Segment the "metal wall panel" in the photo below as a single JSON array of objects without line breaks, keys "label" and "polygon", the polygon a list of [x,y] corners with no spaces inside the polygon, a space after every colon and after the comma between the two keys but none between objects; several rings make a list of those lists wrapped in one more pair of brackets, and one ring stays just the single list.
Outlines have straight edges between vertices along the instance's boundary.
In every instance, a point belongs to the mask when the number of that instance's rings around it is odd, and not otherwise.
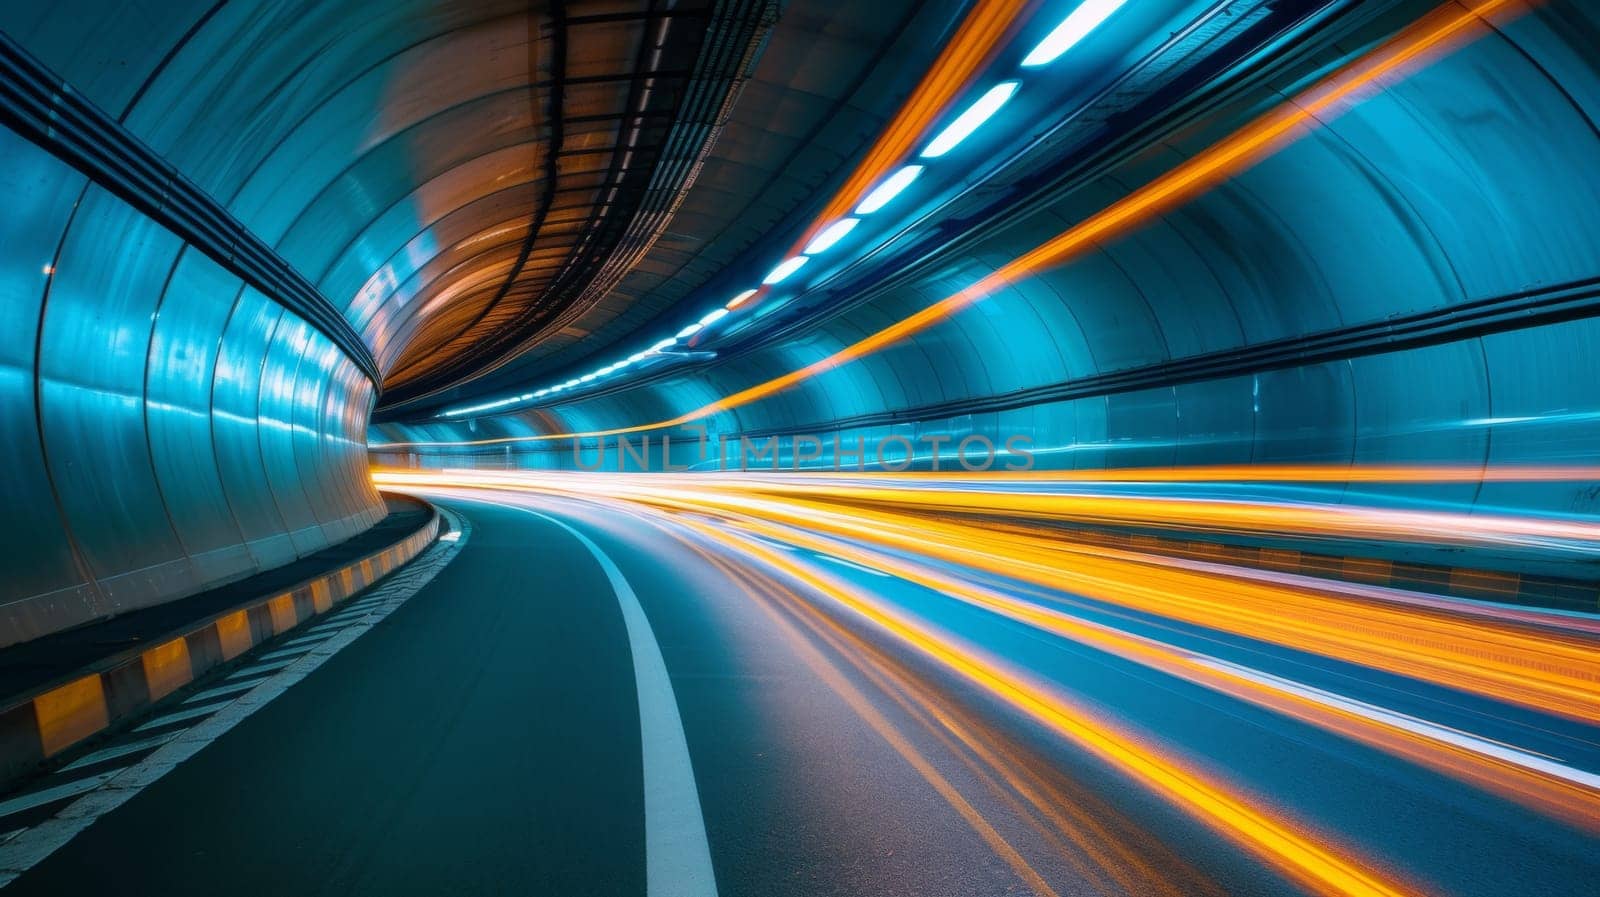
[{"label": "metal wall panel", "polygon": [[9,337],[0,342],[0,444],[8,454],[0,491],[8,510],[0,519],[6,574],[0,583],[0,646],[118,613],[178,598],[293,560],[354,534],[382,517],[383,505],[367,478],[362,440],[372,403],[372,385],[332,342],[146,218],[8,131],[0,128],[0,180],[17,212],[0,223],[0,321]]},{"label": "metal wall panel", "polygon": [[[1492,385],[1488,416],[1475,422],[1489,427],[1487,463],[1501,465],[1538,463],[1592,465],[1600,455],[1600,328],[1600,320],[1588,319],[1535,330],[1488,336],[1481,341],[1487,379]],[[1550,484],[1485,483],[1480,492],[1478,502],[1487,509],[1518,507],[1529,500],[1564,514],[1600,515],[1600,483]]]},{"label": "metal wall panel", "polygon": [[150,450],[159,490],[164,497],[180,543],[191,560],[198,582],[218,582],[257,568],[225,496],[213,443],[211,403],[220,337],[244,285],[240,280],[195,251],[184,251],[165,290],[151,337],[146,376],[146,413]]},{"label": "metal wall panel", "polygon": [[61,505],[88,565],[113,613],[149,604],[160,596],[192,592],[198,582],[179,541],[155,478],[145,420],[144,383],[155,312],[182,244],[100,189],[91,187],[80,203],[66,237],[43,311],[39,373],[43,439]]},{"label": "metal wall panel", "polygon": [[268,489],[277,502],[288,534],[297,554],[309,553],[322,539],[319,523],[312,507],[296,456],[293,406],[298,369],[309,342],[312,329],[303,322],[285,315],[279,321],[266,352],[257,411],[262,423],[258,433]]},{"label": "metal wall panel", "polygon": [[[29,620],[28,632],[39,632],[38,618],[47,618],[54,606],[95,606],[98,596],[76,558],[43,456],[35,397],[35,356],[41,305],[64,228],[85,180],[4,128],[0,128],[0,191],[6,198],[8,211],[0,219],[0,351],[0,457],[6,459],[0,485],[0,555],[5,575],[0,576],[0,604],[7,619]],[[38,597],[36,613],[23,606],[29,597]]]},{"label": "metal wall panel", "polygon": [[267,569],[292,561],[297,556],[286,522],[267,481],[259,432],[273,423],[259,416],[260,392],[267,350],[284,311],[249,287],[241,293],[221,337],[212,402],[212,436],[225,495],[258,568]]}]

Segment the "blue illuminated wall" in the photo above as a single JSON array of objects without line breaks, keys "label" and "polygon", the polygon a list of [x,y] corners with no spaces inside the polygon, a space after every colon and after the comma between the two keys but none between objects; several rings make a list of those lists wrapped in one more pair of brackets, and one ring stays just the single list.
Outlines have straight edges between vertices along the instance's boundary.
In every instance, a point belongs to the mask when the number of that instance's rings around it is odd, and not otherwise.
[{"label": "blue illuminated wall", "polygon": [[[0,632],[10,641],[182,596],[296,559],[368,528],[384,511],[367,475],[365,432],[376,388],[322,332],[16,133],[0,130],[0,183],[7,199],[0,234],[0,442],[9,463],[0,480],[0,542],[6,575],[0,589]],[[0,5],[0,30],[61,82],[189,180],[313,285],[386,369],[418,325],[414,275],[448,245],[527,213],[528,145],[538,140],[527,95],[529,6],[521,2],[167,2],[67,1]]]},{"label": "blue illuminated wall", "polygon": [[0,446],[8,463],[0,482],[0,544],[6,561],[0,583],[0,632],[8,643],[192,593],[294,560],[358,533],[383,517],[383,505],[366,476],[364,432],[373,397],[372,383],[326,337],[131,208],[9,130],[0,129],[0,192],[8,199],[0,221]]}]

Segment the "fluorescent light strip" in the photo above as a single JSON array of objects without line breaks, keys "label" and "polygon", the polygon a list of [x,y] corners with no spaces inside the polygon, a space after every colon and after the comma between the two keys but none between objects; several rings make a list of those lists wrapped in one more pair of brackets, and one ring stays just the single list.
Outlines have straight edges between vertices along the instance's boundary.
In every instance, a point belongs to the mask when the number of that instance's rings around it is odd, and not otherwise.
[{"label": "fluorescent light strip", "polygon": [[781,263],[765,276],[762,282],[765,285],[773,285],[781,282],[789,277],[810,260],[803,255],[790,258]]},{"label": "fluorescent light strip", "polygon": [[1025,57],[1021,64],[1025,68],[1034,68],[1050,64],[1078,43],[1125,4],[1126,0],[1086,0],[1076,8]]},{"label": "fluorescent light strip", "polygon": [[925,158],[936,158],[944,155],[956,147],[1009,101],[1021,83],[1017,81],[1007,81],[992,88],[970,106],[928,144],[921,154]]},{"label": "fluorescent light strip", "polygon": [[819,233],[803,250],[804,255],[815,255],[827,250],[837,243],[860,223],[860,219],[851,217],[843,219],[831,225]]},{"label": "fluorescent light strip", "polygon": [[921,165],[908,165],[902,167],[868,194],[855,209],[856,214],[870,214],[881,209],[912,183],[925,169]]},{"label": "fluorescent light strip", "polygon": [[[660,340],[648,349],[580,377],[521,396],[444,412],[447,417],[473,413],[535,398],[588,383],[653,354],[657,354],[722,319],[756,295],[759,289],[748,289],[732,297],[726,304],[679,331],[674,338]],[[1026,67],[1038,67],[1053,61],[1113,14],[1127,0],[1085,0],[1032,51],[1022,64]],[[1006,104],[1020,87],[1020,81],[1003,82],[990,89],[929,142],[920,155],[924,158],[938,158],[950,152]],[[835,246],[860,223],[860,218],[846,217],[826,227],[807,244],[800,255],[788,258],[771,270],[762,281],[762,285],[774,285],[786,280],[815,256]],[[856,215],[867,215],[882,209],[915,181],[925,169],[916,164],[902,166],[867,194],[855,208]]]}]

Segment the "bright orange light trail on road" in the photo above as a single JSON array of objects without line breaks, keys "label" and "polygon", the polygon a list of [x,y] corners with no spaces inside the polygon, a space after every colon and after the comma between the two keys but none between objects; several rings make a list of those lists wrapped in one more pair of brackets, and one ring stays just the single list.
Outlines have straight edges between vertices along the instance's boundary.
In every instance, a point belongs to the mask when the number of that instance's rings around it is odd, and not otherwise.
[{"label": "bright orange light trail on road", "polygon": [[1591,642],[1426,608],[1351,601],[1347,597],[1146,563],[1139,554],[1093,546],[1073,546],[1057,532],[996,531],[989,526],[790,497],[782,500],[663,489],[618,493],[632,499],[676,508],[746,515],[906,551],[1113,604],[1429,682],[1580,720],[1600,719],[1600,654]]},{"label": "bright orange light trail on road", "polygon": [[[1236,576],[1141,553],[1073,542],[1068,530],[1030,526],[1025,515],[1010,515],[1010,508],[1077,500],[1077,496],[930,488],[915,501],[893,490],[894,502],[882,501],[882,490],[836,483],[800,491],[779,476],[593,475],[547,473],[394,472],[379,476],[380,483],[419,486],[486,486],[594,499],[618,499],[672,512],[707,516],[755,531],[778,525],[796,545],[824,536],[845,557],[853,545],[922,558],[1061,593],[1060,608],[1074,606],[1070,595],[1321,656],[1580,721],[1600,720],[1600,650],[1587,620],[1443,601],[1389,600],[1326,588]],[[1498,791],[1522,790],[1569,819],[1594,819],[1593,795],[1564,796],[1566,785],[1514,785],[1501,775],[1457,765],[1455,770],[1480,783],[1496,779]],[[1293,532],[1307,508],[1250,504],[1263,532]],[[1499,523],[1530,529],[1541,521],[1440,514],[1428,523],[1440,532]],[[1166,512],[1163,502],[1124,500],[1114,520],[1137,525],[1144,507]],[[1387,513],[1386,508],[1339,508],[1337,521],[1366,534],[1362,513]],[[1211,524],[1209,505],[1196,501],[1188,511],[1194,527]],[[1185,676],[1221,684],[1227,673],[1189,669]],[[1114,643],[1098,642],[1126,656],[1149,657],[1125,641]],[[1271,701],[1281,709],[1303,703],[1280,694]],[[1388,732],[1367,740],[1405,748]],[[949,515],[983,509],[990,521]],[[1229,681],[1226,689],[1262,692],[1262,688]],[[1075,627],[1073,638],[1090,641],[1090,631]],[[1588,529],[1589,546],[1600,543],[1600,533]],[[864,554],[858,564],[883,566]],[[1046,618],[1027,610],[1034,625]]]},{"label": "bright orange light trail on road", "polygon": [[778,551],[694,521],[682,520],[682,524],[717,542],[753,558],[833,600],[1087,750],[1228,837],[1317,894],[1393,897],[1417,892],[1308,835],[1303,824],[1256,805],[1088,710],[1044,689],[975,652],[942,638],[939,634],[859,596],[857,592],[824,573],[802,565]]},{"label": "bright orange light trail on road", "polygon": [[776,527],[743,517],[735,523],[737,529],[846,559],[869,569],[875,569],[1039,629],[1319,727],[1465,781],[1591,831],[1600,831],[1600,791],[1506,760],[1503,753],[1491,754],[1469,749],[1457,741],[1449,741],[1332,704],[1308,699],[1304,694],[1229,671],[1191,653],[1143,636],[1133,635],[963,581],[958,578],[889,554],[867,550],[837,539],[818,537],[793,527]]}]

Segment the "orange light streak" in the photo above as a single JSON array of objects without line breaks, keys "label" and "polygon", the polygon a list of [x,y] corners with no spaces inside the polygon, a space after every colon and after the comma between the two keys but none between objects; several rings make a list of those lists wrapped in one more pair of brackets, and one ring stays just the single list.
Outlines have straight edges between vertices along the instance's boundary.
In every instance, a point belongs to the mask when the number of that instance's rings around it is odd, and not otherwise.
[{"label": "orange light streak", "polygon": [[[805,641],[793,627],[770,607],[760,605],[773,623],[784,630],[787,640],[801,659],[858,717],[893,749],[974,831],[987,846],[1036,894],[1046,897],[1060,896],[993,825],[884,714],[877,710],[870,699],[857,688],[817,649]],[[724,567],[723,572],[749,590],[749,584],[731,568]]]},{"label": "orange light streak", "polygon": [[[1432,606],[1355,599],[1347,595],[1173,566],[1170,559],[1155,563],[1137,552],[1071,543],[1064,532],[946,518],[936,502],[906,511],[873,507],[847,492],[788,495],[700,487],[697,477],[602,477],[527,475],[482,478],[466,474],[415,474],[387,481],[417,485],[483,484],[581,496],[600,494],[672,510],[768,521],[923,556],[1117,606],[1347,662],[1582,721],[1600,719],[1600,655],[1593,638]],[[980,501],[999,501],[1007,496],[981,492]],[[1203,525],[1202,504],[1191,511]],[[1282,519],[1298,520],[1299,508]]]},{"label": "orange light streak", "polygon": [[681,524],[714,541],[753,558],[834,601],[986,691],[1012,705],[1218,831],[1317,894],[1396,897],[1417,892],[1307,836],[1304,823],[1282,818],[1178,762],[1082,707],[1049,692],[925,628],[862,599],[829,575],[810,570],[752,540],[737,538],[695,521],[679,520]]},{"label": "orange light streak", "polygon": [[1189,652],[1018,599],[897,558],[832,539],[823,539],[790,527],[778,527],[743,518],[737,522],[739,529],[835,556],[883,572],[1013,620],[1318,727],[1467,782],[1591,831],[1600,831],[1600,792],[1557,777],[1324,703],[1212,666]]},{"label": "orange light streak", "polygon": [[[990,746],[977,732],[984,728],[970,720],[958,721],[961,709],[914,679],[907,679],[904,669],[866,640],[817,608],[774,576],[757,567],[739,567],[716,556],[657,518],[655,525],[750,593],[764,592],[781,596],[797,621],[841,656],[910,715],[931,730],[948,733],[940,740],[958,756],[969,751],[972,758],[960,758],[981,777],[987,778],[984,768],[1004,781],[1001,798],[1012,804],[1007,788],[1049,824],[1043,827],[1083,854],[1088,863],[1080,863],[1072,850],[1062,853],[1080,877],[1104,885],[1096,890],[1113,891],[1149,897],[1221,897],[1220,890],[1196,870],[1188,869],[1181,880],[1171,874],[1170,863],[1185,864],[1175,855],[1163,858],[1169,865],[1163,868],[1150,861],[1151,844],[1120,839],[1106,822],[1119,814],[1091,792],[1075,790],[1068,794],[1045,782],[1002,743]],[[789,625],[772,607],[762,606],[780,627]]]},{"label": "orange light streak", "polygon": [[848,213],[890,169],[906,158],[950,105],[954,98],[971,83],[976,73],[989,62],[1036,0],[981,0],[971,10],[931,67],[853,172],[791,249],[791,254],[808,243],[824,226]]}]

